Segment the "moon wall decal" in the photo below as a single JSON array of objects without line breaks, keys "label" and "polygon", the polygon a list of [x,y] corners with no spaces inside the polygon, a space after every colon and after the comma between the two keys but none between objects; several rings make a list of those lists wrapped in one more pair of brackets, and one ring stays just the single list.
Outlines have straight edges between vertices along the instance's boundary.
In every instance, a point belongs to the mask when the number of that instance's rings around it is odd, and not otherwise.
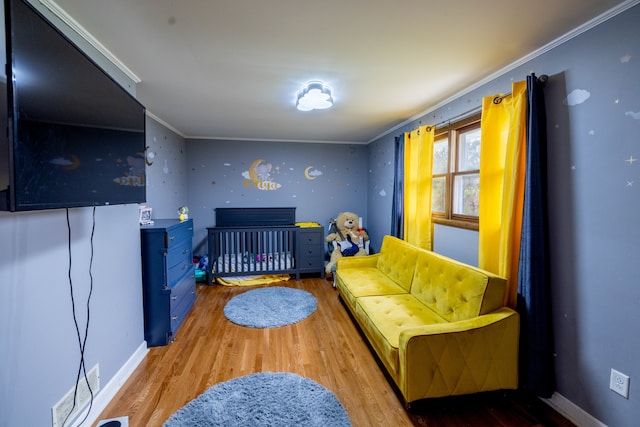
[{"label": "moon wall decal", "polygon": [[315,176],[311,176],[309,173],[312,168],[313,170],[313,166],[309,166],[305,169],[304,173],[305,177],[309,180],[315,180],[316,178]]},{"label": "moon wall decal", "polygon": [[249,170],[249,175],[252,182],[256,183],[260,182],[259,181],[256,171],[255,172],[256,167],[260,165],[264,160],[262,159],[257,159],[250,165]]}]

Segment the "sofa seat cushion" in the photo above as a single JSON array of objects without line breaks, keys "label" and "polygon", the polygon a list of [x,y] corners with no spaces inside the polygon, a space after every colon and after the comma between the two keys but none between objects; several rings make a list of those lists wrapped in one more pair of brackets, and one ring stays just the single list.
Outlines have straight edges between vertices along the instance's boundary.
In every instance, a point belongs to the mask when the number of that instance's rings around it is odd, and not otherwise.
[{"label": "sofa seat cushion", "polygon": [[398,352],[400,332],[405,329],[432,324],[445,323],[445,320],[409,294],[402,294],[379,296],[358,297],[355,315],[365,334],[371,343],[376,349],[383,362],[394,375],[398,373],[398,363],[399,357]]},{"label": "sofa seat cushion", "polygon": [[337,284],[339,291],[353,311],[356,306],[356,299],[365,296],[375,296],[399,294],[407,294],[406,290],[388,277],[375,267],[370,268],[348,269],[341,269]]}]

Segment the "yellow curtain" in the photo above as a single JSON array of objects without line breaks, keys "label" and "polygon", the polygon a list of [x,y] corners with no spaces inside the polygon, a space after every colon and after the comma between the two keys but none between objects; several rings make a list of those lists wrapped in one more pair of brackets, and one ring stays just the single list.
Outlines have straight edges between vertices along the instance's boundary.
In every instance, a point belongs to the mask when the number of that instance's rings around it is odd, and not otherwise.
[{"label": "yellow curtain", "polygon": [[405,167],[404,178],[404,240],[417,246],[432,250],[431,224],[432,180],[433,147],[435,128],[426,125],[405,134],[405,150],[404,161]]},{"label": "yellow curtain", "polygon": [[507,278],[507,290],[504,303],[508,306],[515,309],[517,300],[517,286],[524,193],[524,186],[526,159],[526,81],[512,84],[512,94],[503,98],[501,102],[494,103],[495,96],[483,98],[481,126],[480,193],[479,210],[480,214],[479,233],[479,267]]}]

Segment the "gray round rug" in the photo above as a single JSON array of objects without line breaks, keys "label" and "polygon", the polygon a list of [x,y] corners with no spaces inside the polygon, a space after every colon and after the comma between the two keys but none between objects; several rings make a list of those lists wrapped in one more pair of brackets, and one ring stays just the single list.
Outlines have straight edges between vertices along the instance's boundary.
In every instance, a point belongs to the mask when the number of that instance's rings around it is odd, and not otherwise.
[{"label": "gray round rug", "polygon": [[224,313],[227,319],[238,325],[256,328],[266,328],[277,327],[291,324],[301,321],[313,313],[317,307],[317,300],[311,293],[298,289],[275,286],[251,290],[234,297],[224,306]]},{"label": "gray round rug", "polygon": [[288,426],[347,427],[351,425],[347,412],[334,394],[323,386],[309,379],[290,373],[257,373],[217,384],[209,389],[176,412],[164,423],[164,427],[205,426],[248,426],[257,427],[261,426],[280,427]]}]

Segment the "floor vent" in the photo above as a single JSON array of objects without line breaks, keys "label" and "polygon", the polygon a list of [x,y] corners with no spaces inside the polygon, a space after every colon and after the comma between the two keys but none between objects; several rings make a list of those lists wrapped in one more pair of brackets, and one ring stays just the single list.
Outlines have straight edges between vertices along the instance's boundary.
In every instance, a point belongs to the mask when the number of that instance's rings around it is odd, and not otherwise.
[{"label": "floor vent", "polygon": [[[78,384],[75,406],[74,408],[74,400],[75,386],[60,399],[52,408],[53,427],[67,427],[71,425],[78,413],[86,408],[91,399],[91,393],[93,393],[94,398],[100,387],[99,382],[99,365],[97,365],[88,372],[86,378],[82,376]],[[92,391],[90,392],[87,383],[87,379]]]}]

